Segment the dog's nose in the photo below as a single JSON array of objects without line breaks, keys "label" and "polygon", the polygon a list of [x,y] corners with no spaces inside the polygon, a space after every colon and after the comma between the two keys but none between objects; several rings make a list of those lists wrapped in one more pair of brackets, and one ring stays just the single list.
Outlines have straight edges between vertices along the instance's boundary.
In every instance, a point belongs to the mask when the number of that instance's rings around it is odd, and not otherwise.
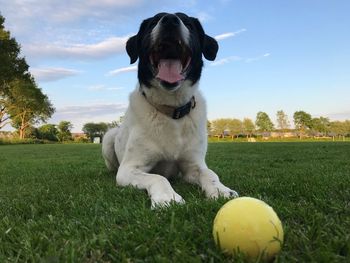
[{"label": "dog's nose", "polygon": [[175,15],[171,14],[167,14],[169,15],[165,15],[162,19],[161,22],[163,25],[172,26],[179,26],[180,24],[179,18]]}]

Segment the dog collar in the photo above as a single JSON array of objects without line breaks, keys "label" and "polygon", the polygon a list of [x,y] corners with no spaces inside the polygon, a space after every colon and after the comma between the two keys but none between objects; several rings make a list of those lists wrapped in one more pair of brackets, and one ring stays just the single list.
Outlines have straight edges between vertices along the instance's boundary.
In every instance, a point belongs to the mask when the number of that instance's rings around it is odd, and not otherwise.
[{"label": "dog collar", "polygon": [[146,94],[142,91],[142,94],[148,102],[160,112],[164,114],[173,119],[180,119],[189,114],[191,110],[195,108],[196,107],[196,103],[194,95],[189,102],[179,107],[171,107],[173,106],[155,104],[149,101],[147,98]]}]

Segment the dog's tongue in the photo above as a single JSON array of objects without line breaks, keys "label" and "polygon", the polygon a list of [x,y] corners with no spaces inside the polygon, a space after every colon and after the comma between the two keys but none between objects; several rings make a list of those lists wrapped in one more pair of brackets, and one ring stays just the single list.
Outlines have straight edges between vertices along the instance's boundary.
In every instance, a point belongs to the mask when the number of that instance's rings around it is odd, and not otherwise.
[{"label": "dog's tongue", "polygon": [[158,68],[158,73],[156,77],[160,79],[169,83],[175,83],[179,81],[184,79],[184,75],[181,75],[182,69],[182,65],[180,60],[170,59],[162,59],[159,61]]}]

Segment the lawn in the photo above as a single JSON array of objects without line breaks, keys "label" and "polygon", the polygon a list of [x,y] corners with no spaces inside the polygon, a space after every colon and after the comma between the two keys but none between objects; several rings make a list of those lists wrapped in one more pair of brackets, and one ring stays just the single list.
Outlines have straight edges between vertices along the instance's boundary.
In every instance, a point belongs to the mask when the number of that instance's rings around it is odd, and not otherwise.
[{"label": "lawn", "polygon": [[[131,188],[116,187],[114,176],[107,171],[102,160],[100,145],[85,144],[57,145],[41,145],[18,145],[0,146],[0,262],[209,262],[234,262],[232,258],[222,255],[216,248],[211,235],[213,220],[218,210],[227,200],[208,201],[198,187],[189,185],[179,180],[172,182],[176,191],[186,199],[186,205],[176,205],[164,210],[150,210],[150,201],[145,192]],[[208,165],[219,174],[225,184],[238,191],[241,196],[249,196],[262,199],[273,207],[282,221],[285,231],[285,244],[275,262],[350,262],[350,143],[318,142],[320,143],[210,143],[207,158]]]}]

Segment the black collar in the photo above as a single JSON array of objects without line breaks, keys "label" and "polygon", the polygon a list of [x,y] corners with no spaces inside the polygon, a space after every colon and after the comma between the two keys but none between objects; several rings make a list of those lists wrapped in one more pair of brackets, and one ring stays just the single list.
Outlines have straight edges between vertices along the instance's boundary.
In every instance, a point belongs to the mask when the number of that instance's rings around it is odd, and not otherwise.
[{"label": "black collar", "polygon": [[155,104],[151,102],[147,99],[146,94],[142,91],[141,91],[143,96],[144,96],[147,101],[160,112],[164,114],[173,119],[180,119],[189,114],[192,108],[193,110],[196,106],[196,103],[194,95],[189,102],[179,107],[174,107],[166,105]]}]

